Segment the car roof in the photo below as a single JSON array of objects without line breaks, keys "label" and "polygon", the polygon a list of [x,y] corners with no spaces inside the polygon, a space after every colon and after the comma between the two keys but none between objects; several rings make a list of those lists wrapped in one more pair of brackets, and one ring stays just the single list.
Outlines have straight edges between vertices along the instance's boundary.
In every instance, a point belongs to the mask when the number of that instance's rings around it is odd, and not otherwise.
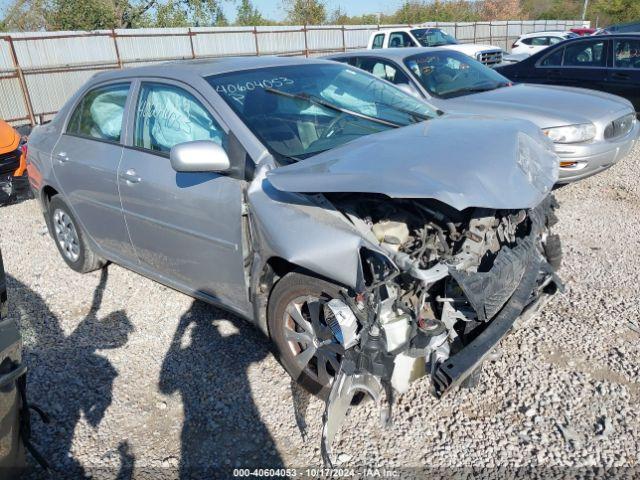
[{"label": "car roof", "polygon": [[98,73],[94,78],[103,81],[112,79],[151,76],[167,77],[176,79],[196,76],[205,77],[218,74],[256,69],[261,68],[315,64],[326,63],[326,60],[301,57],[255,56],[241,56],[237,57],[227,57],[191,60],[183,60],[160,63],[153,65],[129,68]]},{"label": "car roof", "polygon": [[569,33],[571,33],[567,31],[539,31],[535,32],[531,32],[526,34],[521,35],[520,38],[527,38],[540,36],[557,35],[565,35]]},{"label": "car roof", "polygon": [[[329,55],[321,58],[330,59],[357,56],[363,56],[384,58],[393,60],[400,61],[410,56],[421,53],[434,52],[440,52],[446,49],[446,47],[407,47],[395,48],[371,49],[351,50],[347,52]],[[457,50],[451,49],[452,52]]]}]

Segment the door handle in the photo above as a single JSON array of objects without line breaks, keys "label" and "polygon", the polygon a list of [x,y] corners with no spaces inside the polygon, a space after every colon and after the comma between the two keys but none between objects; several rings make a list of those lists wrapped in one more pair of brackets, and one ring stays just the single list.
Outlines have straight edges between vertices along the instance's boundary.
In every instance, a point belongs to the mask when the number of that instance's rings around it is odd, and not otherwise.
[{"label": "door handle", "polygon": [[62,151],[57,154],[57,159],[60,164],[65,163],[69,161],[69,158],[66,152]]},{"label": "door handle", "polygon": [[121,178],[123,178],[127,183],[132,184],[139,183],[142,179],[139,177],[134,169],[128,169],[123,173],[121,174]]},{"label": "door handle", "polygon": [[0,389],[1,389],[13,383],[27,372],[27,366],[23,364],[16,364],[11,371],[0,376]]}]

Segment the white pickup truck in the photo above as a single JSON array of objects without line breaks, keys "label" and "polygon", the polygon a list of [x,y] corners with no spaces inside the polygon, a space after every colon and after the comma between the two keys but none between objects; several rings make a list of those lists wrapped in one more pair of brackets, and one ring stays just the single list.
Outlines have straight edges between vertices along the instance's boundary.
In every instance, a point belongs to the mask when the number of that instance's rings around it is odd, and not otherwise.
[{"label": "white pickup truck", "polygon": [[489,45],[467,44],[460,44],[455,38],[438,28],[423,27],[405,28],[397,28],[380,30],[372,33],[369,40],[367,49],[414,47],[444,47],[451,50],[455,50],[467,55],[477,60],[490,67],[502,62],[503,52],[501,48]]}]

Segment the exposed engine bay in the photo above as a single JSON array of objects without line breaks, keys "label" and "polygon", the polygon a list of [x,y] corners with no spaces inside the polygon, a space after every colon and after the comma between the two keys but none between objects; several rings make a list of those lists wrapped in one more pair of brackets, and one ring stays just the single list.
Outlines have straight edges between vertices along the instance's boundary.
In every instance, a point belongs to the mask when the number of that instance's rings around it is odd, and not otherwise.
[{"label": "exposed engine bay", "polygon": [[519,317],[535,309],[562,285],[555,273],[561,258],[559,238],[549,232],[556,220],[553,210],[558,206],[551,195],[535,208],[527,210],[495,210],[469,207],[461,212],[435,200],[393,199],[379,195],[332,194],[326,196],[367,239],[378,245],[383,253],[362,248],[361,254],[361,277],[356,292],[344,290],[343,299],[329,302],[329,325],[345,350],[339,371],[334,378],[323,419],[322,453],[325,464],[331,465],[331,444],[356,395],[366,393],[381,405],[381,419],[384,425],[390,421],[394,392],[404,393],[412,381],[426,375],[430,376],[433,394],[440,397],[476,372],[484,360]]}]

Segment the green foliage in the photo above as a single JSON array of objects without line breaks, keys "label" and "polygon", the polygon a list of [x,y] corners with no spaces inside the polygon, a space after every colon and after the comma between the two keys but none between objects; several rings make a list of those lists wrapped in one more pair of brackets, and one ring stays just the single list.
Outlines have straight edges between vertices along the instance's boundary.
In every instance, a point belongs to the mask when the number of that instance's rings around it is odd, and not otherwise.
[{"label": "green foliage", "polygon": [[287,14],[287,22],[294,25],[318,25],[326,22],[327,16],[325,4],[319,0],[283,0],[283,5],[284,9]]},{"label": "green foliage", "polygon": [[640,0],[596,0],[590,12],[590,17],[593,18],[599,15],[601,22],[599,23],[609,24],[621,23],[640,20]]},{"label": "green foliage", "polygon": [[257,26],[266,24],[266,20],[259,11],[258,9],[253,6],[250,0],[242,0],[237,10],[236,19],[236,24],[242,26]]}]

